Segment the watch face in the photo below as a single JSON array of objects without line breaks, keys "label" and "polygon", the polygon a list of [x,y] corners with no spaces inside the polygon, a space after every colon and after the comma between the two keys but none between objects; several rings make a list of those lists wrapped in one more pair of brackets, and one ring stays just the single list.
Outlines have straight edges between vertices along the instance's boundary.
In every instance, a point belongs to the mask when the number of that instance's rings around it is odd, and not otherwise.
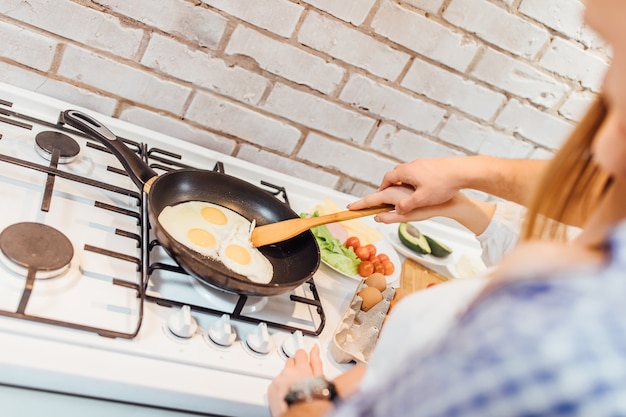
[{"label": "watch face", "polygon": [[309,402],[315,400],[319,400],[334,401],[337,395],[334,384],[321,377],[310,377],[294,383],[291,387],[285,398],[288,405],[291,405],[300,402]]}]

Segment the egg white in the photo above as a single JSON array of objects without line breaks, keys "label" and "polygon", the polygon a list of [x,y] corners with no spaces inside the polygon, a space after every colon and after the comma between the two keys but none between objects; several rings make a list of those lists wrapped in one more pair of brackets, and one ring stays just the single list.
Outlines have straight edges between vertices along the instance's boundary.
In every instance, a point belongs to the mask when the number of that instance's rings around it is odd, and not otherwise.
[{"label": "egg white", "polygon": [[[169,233],[176,241],[194,250],[212,258],[217,258],[217,252],[219,247],[219,243],[225,234],[221,232],[218,228],[214,228],[202,218],[198,209],[192,205],[185,203],[164,208],[158,217],[158,221],[165,231]],[[211,233],[215,239],[215,244],[212,246],[202,246],[193,242],[188,235],[188,232],[193,229],[201,229]]]},{"label": "egg white", "polygon": [[[270,282],[273,276],[273,267],[270,262],[257,248],[253,247],[249,239],[249,232],[250,222],[246,221],[236,226],[232,233],[228,238],[224,240],[220,246],[218,256],[221,262],[228,268],[240,274],[245,276],[253,282],[266,284]],[[248,256],[245,262],[239,262],[228,254],[229,250],[233,245],[238,246],[239,251],[246,252]]]},{"label": "egg white", "polygon": [[[273,276],[273,268],[270,262],[258,249],[253,247],[249,239],[250,221],[234,211],[212,203],[196,201],[191,201],[164,208],[158,217],[159,224],[178,242],[204,255],[222,262],[228,268],[235,272],[245,276],[252,281],[258,283],[269,283]],[[227,248],[231,245],[238,245],[241,251],[249,254],[249,262],[239,263],[227,255]],[[195,229],[194,233],[202,235],[208,233],[216,240],[214,245],[199,244],[193,241],[188,232]],[[225,216],[225,222],[219,221],[217,223],[209,221],[202,213],[203,209],[217,210]],[[223,220],[221,216],[217,215],[218,220]]]}]

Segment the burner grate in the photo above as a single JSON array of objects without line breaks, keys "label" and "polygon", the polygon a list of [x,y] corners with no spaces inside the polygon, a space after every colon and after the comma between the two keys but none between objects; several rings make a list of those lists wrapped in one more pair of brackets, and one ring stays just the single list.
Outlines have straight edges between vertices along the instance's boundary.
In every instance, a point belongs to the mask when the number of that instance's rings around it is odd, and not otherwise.
[{"label": "burner grate", "polygon": [[[94,187],[133,198],[137,200],[137,212],[121,207],[115,207],[103,202],[94,201],[94,207],[99,208],[125,216],[131,216],[137,219],[138,228],[142,218],[141,207],[144,203],[142,195],[138,192],[65,171],[60,170],[58,166],[59,158],[64,156],[59,149],[52,149],[49,166],[42,165],[37,163],[0,153],[0,162],[10,164],[30,170],[42,172],[47,174],[47,178],[43,187],[43,194],[41,208],[41,212],[48,212],[55,209],[51,204],[56,177],[90,187]],[[133,283],[123,279],[112,278],[112,285],[123,287],[135,292],[137,303],[137,320],[132,330],[128,332],[115,330],[98,326],[91,326],[83,323],[46,317],[28,312],[27,308],[31,291],[36,284],[30,276],[25,280],[22,299],[16,310],[0,309],[0,315],[40,323],[90,332],[106,337],[132,339],[138,334],[143,318],[144,285]],[[33,124],[55,129],[54,134],[66,137],[65,133],[85,137],[82,133],[64,127],[60,122],[52,123],[2,108],[0,113],[8,117],[0,117],[0,121],[15,126],[29,130],[33,130]],[[126,255],[92,245],[86,244],[83,250],[137,264],[138,282],[143,283],[146,279],[143,256],[146,251],[142,251],[142,258]],[[143,239],[136,233],[117,229],[114,234],[136,240],[138,247],[144,244]],[[0,99],[1,106],[12,107],[11,103]],[[126,140],[124,140],[139,150],[139,144]]]},{"label": "burner grate", "polygon": [[[313,279],[312,278],[303,285],[307,285],[312,295],[305,297],[294,294],[289,294],[289,298],[292,302],[305,304],[311,307],[317,316],[316,325],[314,328],[308,325],[304,324],[300,326],[296,325],[290,325],[280,321],[271,321],[264,318],[259,318],[244,312],[245,308],[250,298],[245,295],[236,295],[237,300],[232,310],[207,307],[203,305],[189,303],[188,301],[184,301],[148,294],[145,295],[146,301],[153,302],[162,306],[180,308],[187,304],[194,311],[208,314],[219,317],[227,313],[231,319],[254,324],[266,323],[267,326],[275,329],[293,332],[299,329],[304,335],[318,336],[322,331],[325,326],[325,316],[319,295]],[[176,264],[171,264],[160,262],[152,262],[148,268],[148,276],[152,276],[157,271],[165,271],[185,275],[189,275],[181,267]],[[150,246],[155,248],[161,245],[156,241],[152,241]]]}]

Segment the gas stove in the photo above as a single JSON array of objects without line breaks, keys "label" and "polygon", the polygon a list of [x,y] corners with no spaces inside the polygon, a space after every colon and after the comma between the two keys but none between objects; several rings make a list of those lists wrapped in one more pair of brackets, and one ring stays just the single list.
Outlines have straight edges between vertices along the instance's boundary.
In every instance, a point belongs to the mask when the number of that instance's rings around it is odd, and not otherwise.
[{"label": "gas stove", "polygon": [[120,137],[159,173],[187,167],[220,170],[266,189],[289,204],[296,213],[307,211],[328,197],[343,205],[354,198],[283,174],[54,99],[0,83],[0,187],[3,200],[0,210],[0,375],[0,385],[139,405],[156,409],[215,415],[258,416],[268,415],[265,393],[270,380],[282,369],[285,360],[299,347],[309,348],[316,343],[322,347],[325,370],[331,378],[348,367],[334,362],[327,349],[337,322],[351,300],[358,283],[322,266],[307,283],[286,294],[269,297],[248,297],[216,290],[185,273],[164,251],[153,236],[146,211],[147,198],[133,184],[115,157],[100,145],[58,120],[63,110],[76,109],[96,118]]}]

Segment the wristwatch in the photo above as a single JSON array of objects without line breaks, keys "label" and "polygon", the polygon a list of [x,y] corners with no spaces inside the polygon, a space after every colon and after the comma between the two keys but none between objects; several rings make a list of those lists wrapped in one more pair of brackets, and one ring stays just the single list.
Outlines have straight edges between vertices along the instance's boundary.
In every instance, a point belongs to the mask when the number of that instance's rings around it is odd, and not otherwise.
[{"label": "wristwatch", "polygon": [[310,402],[314,400],[324,400],[334,402],[338,397],[335,385],[323,377],[308,377],[293,384],[290,388],[284,399],[289,407],[297,403],[306,402]]}]

